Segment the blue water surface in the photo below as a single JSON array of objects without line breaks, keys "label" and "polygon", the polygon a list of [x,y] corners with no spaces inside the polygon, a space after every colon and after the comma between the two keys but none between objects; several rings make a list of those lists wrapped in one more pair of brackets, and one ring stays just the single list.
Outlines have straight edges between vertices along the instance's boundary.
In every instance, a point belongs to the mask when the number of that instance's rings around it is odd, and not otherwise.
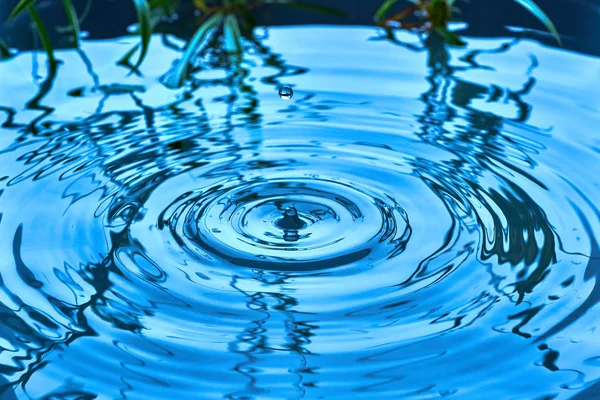
[{"label": "blue water surface", "polygon": [[[163,76],[180,56],[178,39],[155,36],[141,76],[114,64],[136,38],[84,42],[82,52],[60,51],[58,71],[48,71],[42,54],[25,53],[0,65],[0,365],[3,399],[377,399],[381,398],[544,399],[593,398],[600,376],[600,340],[597,315],[600,296],[600,174],[600,134],[600,59],[542,46],[531,40],[470,40],[466,49],[445,50],[439,43],[423,47],[416,36],[398,34],[396,42],[383,39],[375,28],[294,27],[259,31],[260,41],[236,59],[214,51],[199,61],[199,68],[180,91],[163,86]],[[294,88],[294,98],[284,102],[277,93],[283,84]]]}]

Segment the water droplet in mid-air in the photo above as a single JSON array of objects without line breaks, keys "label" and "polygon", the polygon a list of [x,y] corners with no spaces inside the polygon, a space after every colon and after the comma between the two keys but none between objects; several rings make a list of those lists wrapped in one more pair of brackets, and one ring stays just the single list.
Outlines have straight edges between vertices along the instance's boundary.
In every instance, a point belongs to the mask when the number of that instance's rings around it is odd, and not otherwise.
[{"label": "water droplet in mid-air", "polygon": [[306,224],[298,215],[296,208],[292,207],[287,207],[284,212],[283,217],[276,221],[276,225],[280,228],[286,230],[296,230],[304,228]]},{"label": "water droplet in mid-air", "polygon": [[288,86],[284,86],[279,89],[279,95],[281,99],[286,100],[290,100],[293,96],[294,93],[292,88]]}]

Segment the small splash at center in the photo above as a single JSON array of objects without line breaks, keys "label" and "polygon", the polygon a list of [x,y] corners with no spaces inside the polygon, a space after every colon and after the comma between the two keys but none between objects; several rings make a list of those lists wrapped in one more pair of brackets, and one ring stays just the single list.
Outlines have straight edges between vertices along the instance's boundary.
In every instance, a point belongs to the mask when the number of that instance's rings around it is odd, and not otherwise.
[{"label": "small splash at center", "polygon": [[307,225],[299,216],[297,211],[295,207],[291,206],[285,209],[283,217],[276,221],[276,226],[284,230],[297,230],[302,229]]}]

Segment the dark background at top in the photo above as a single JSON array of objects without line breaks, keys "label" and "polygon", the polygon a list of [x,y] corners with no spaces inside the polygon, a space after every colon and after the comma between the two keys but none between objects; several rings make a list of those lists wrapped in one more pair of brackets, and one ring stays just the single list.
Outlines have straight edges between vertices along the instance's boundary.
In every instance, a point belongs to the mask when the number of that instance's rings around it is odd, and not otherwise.
[{"label": "dark background at top", "polygon": [[[520,35],[533,38],[551,46],[557,46],[556,42],[547,34],[543,25],[523,8],[511,0],[457,0],[455,4],[457,8],[461,9],[460,20],[468,23],[469,27],[461,33],[466,36],[485,37],[503,37]],[[600,55],[600,0],[537,0],[537,4],[551,17],[562,36],[565,48],[584,53]],[[339,24],[352,25],[373,25],[373,16],[382,0],[306,0],[315,3],[322,4],[343,10],[347,16],[343,18],[329,16],[293,9],[283,6],[265,6],[258,9],[255,14],[260,25]],[[136,21],[136,14],[131,0],[95,0],[90,15],[82,25],[82,29],[89,32],[92,39],[118,37],[126,34],[126,27]],[[5,23],[7,16],[18,0],[0,0],[0,35],[12,46],[20,48],[31,48],[33,42],[26,13],[10,23]],[[56,24],[66,25],[63,10],[59,0],[38,0],[38,9],[49,26]],[[506,25],[525,27],[540,31],[524,34],[513,33],[505,29]],[[81,13],[87,0],[74,0],[77,9]],[[191,10],[186,10],[182,16],[183,21],[191,14]],[[400,9],[410,3],[406,2],[396,6]]]}]

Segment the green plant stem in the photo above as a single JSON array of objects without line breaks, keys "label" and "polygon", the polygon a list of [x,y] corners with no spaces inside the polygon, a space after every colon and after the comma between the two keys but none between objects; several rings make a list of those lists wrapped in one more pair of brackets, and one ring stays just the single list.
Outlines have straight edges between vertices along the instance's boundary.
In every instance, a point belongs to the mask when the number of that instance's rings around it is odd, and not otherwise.
[{"label": "green plant stem", "polygon": [[57,64],[57,61],[54,55],[53,47],[50,38],[43,22],[41,18],[34,5],[32,3],[28,9],[39,36],[43,47],[46,53],[48,58],[48,62],[51,68],[55,68]]},{"label": "green plant stem", "polygon": [[193,56],[198,52],[210,32],[223,22],[224,17],[223,13],[217,13],[202,24],[188,44],[182,58],[175,67],[174,70],[169,73],[165,81],[168,87],[175,88],[181,87],[188,74],[189,65]]},{"label": "green plant stem", "polygon": [[12,54],[8,46],[4,41],[5,40],[0,39],[0,59],[4,59],[12,57]]},{"label": "green plant stem", "polygon": [[147,0],[133,0],[136,7],[138,19],[139,27],[139,31],[141,39],[140,55],[136,64],[134,65],[134,69],[138,69],[141,65],[146,57],[148,52],[152,34],[152,26],[150,12],[150,7]]},{"label": "green plant stem", "polygon": [[78,48],[80,44],[79,42],[80,38],[80,28],[79,19],[73,5],[70,0],[61,0],[66,14],[72,29],[73,38],[75,47]]},{"label": "green plant stem", "polygon": [[21,0],[15,7],[12,11],[8,18],[9,21],[16,17],[18,15],[22,12],[30,8],[30,6],[34,5],[34,4],[36,0]]}]

